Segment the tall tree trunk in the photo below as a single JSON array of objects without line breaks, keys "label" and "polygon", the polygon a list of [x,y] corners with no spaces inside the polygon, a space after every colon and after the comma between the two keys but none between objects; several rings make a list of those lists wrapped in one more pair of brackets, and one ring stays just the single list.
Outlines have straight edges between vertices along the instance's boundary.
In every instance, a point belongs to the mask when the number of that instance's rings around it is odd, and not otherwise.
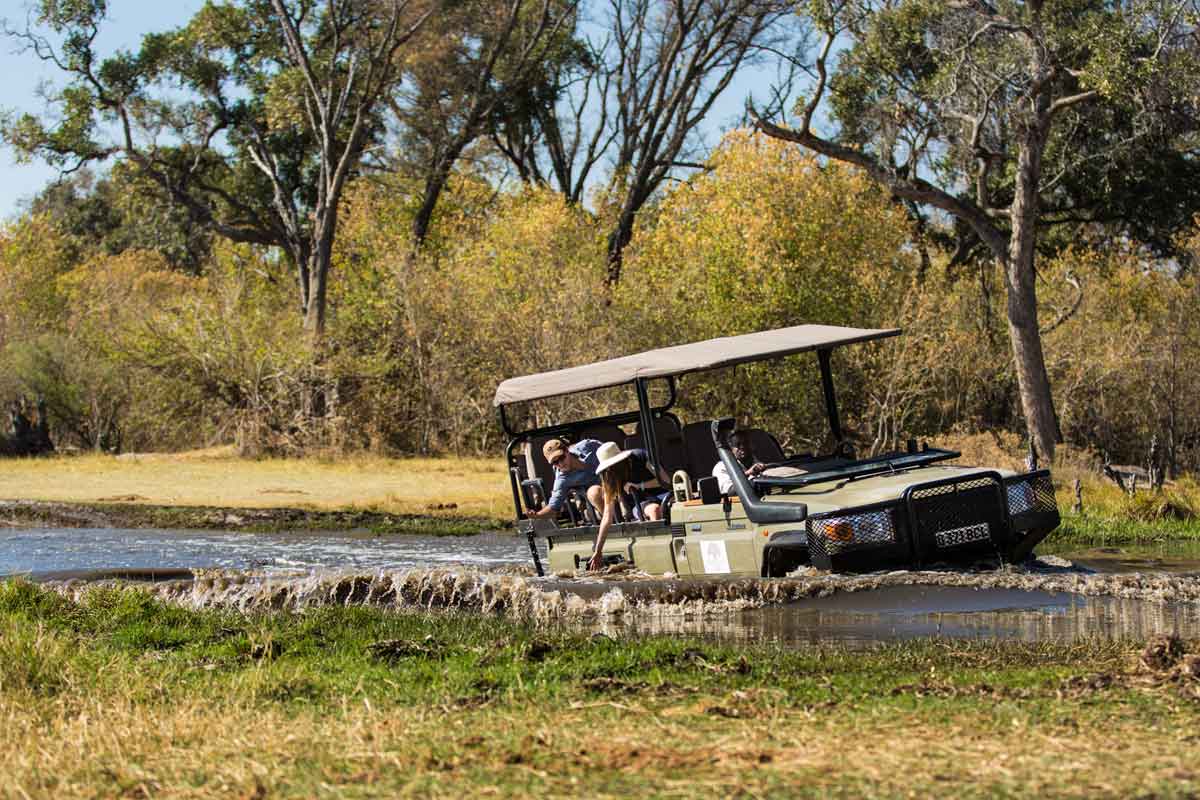
[{"label": "tall tree trunk", "polygon": [[304,312],[304,329],[313,348],[314,364],[319,360],[319,351],[325,330],[327,286],[329,270],[332,258],[332,247],[338,219],[336,206],[324,209],[323,217],[315,227],[313,245],[311,251],[308,272],[307,302]]},{"label": "tall tree trunk", "polygon": [[607,265],[606,286],[615,287],[620,281],[622,275],[624,251],[632,239],[636,218],[649,193],[643,190],[630,190],[615,224],[608,238],[607,247]]},{"label": "tall tree trunk", "polygon": [[1021,402],[1029,433],[1041,456],[1048,461],[1053,459],[1057,437],[1057,426],[1048,376],[1046,370],[1038,321],[1034,265],[1038,201],[1038,180],[1046,133],[1040,125],[1033,125],[1027,133],[1018,157],[1015,193],[1011,209],[1011,232],[1007,262],[1004,266],[1007,286],[1007,310],[1009,330]]},{"label": "tall tree trunk", "polygon": [[449,180],[453,165],[462,151],[462,146],[455,144],[434,168],[426,179],[424,194],[421,205],[418,209],[412,224],[412,238],[415,249],[419,249],[424,243],[427,237],[440,195]]},{"label": "tall tree trunk", "polygon": [[326,292],[328,269],[328,256],[322,257],[318,249],[314,254],[309,279],[308,301],[304,319],[304,329],[315,351],[319,346],[324,334],[326,313]]},{"label": "tall tree trunk", "polygon": [[288,247],[295,268],[297,284],[300,300],[300,313],[303,319],[307,319],[310,307],[312,254],[312,250],[308,242],[299,237],[294,237],[289,243]]},{"label": "tall tree trunk", "polygon": [[606,284],[611,287],[616,286],[619,282],[622,274],[624,250],[632,238],[633,213],[623,214],[608,239]]}]

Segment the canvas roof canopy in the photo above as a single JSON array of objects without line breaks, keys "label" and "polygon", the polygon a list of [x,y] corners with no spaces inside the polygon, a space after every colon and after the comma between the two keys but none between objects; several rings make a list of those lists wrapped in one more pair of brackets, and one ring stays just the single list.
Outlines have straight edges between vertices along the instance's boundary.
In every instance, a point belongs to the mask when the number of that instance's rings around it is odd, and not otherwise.
[{"label": "canvas roof canopy", "polygon": [[498,386],[494,400],[494,406],[542,399],[626,384],[638,379],[665,378],[701,371],[890,337],[900,333],[900,329],[865,329],[807,324],[662,348],[594,363],[505,380]]}]

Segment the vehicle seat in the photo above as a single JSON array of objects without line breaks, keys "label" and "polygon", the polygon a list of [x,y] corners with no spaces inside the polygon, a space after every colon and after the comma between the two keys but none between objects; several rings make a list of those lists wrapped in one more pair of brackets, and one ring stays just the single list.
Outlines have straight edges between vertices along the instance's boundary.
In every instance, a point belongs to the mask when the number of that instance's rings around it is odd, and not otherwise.
[{"label": "vehicle seat", "polygon": [[618,444],[622,444],[627,434],[618,426],[611,424],[598,424],[580,430],[575,441],[579,441],[583,439],[594,439],[604,442],[614,442]]},{"label": "vehicle seat", "polygon": [[711,475],[714,468],[719,459],[711,434],[711,421],[705,420],[690,423],[684,427],[682,432],[689,459],[689,474],[698,479]]},{"label": "vehicle seat", "polygon": [[[687,452],[683,436],[677,421],[671,417],[662,417],[655,420],[656,437],[660,459],[663,463],[659,465],[670,475],[677,470],[687,468]],[[639,431],[635,435],[625,438],[624,449],[639,448],[644,448],[644,440]]]},{"label": "vehicle seat", "polygon": [[750,436],[750,441],[756,460],[763,463],[776,463],[784,461],[786,457],[781,446],[776,438],[765,430],[756,428],[742,429],[742,434]]},{"label": "vehicle seat", "polygon": [[542,454],[542,448],[545,442],[554,437],[548,436],[541,436],[529,440],[525,445],[525,470],[530,479],[540,479],[542,490],[543,501],[549,498],[555,479],[555,469],[551,467]]}]

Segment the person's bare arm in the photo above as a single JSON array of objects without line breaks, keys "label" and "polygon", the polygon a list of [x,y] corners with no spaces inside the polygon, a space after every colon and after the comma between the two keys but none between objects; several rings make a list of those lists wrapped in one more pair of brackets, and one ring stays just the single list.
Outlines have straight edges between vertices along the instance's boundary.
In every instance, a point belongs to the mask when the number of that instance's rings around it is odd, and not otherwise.
[{"label": "person's bare arm", "polygon": [[666,472],[663,468],[659,467],[654,471],[658,477],[645,479],[644,481],[626,484],[626,492],[631,485],[634,488],[644,491],[656,488],[665,488],[670,486],[670,479]]},{"label": "person's bare arm", "polygon": [[598,570],[603,566],[603,547],[609,530],[613,522],[613,503],[606,498],[599,527],[594,545],[593,553],[588,563],[588,569],[593,571]]}]

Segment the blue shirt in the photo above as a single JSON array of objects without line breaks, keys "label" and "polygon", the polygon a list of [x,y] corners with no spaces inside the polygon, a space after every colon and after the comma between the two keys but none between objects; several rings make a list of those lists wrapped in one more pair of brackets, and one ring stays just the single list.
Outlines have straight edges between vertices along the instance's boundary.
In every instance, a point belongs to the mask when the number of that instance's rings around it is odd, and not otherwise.
[{"label": "blue shirt", "polygon": [[585,468],[569,472],[565,472],[557,468],[553,488],[547,504],[556,511],[561,509],[565,501],[567,491],[572,488],[584,488],[600,484],[600,479],[596,472],[599,461],[596,452],[603,442],[593,439],[584,439],[568,447],[568,451],[584,463]]}]

